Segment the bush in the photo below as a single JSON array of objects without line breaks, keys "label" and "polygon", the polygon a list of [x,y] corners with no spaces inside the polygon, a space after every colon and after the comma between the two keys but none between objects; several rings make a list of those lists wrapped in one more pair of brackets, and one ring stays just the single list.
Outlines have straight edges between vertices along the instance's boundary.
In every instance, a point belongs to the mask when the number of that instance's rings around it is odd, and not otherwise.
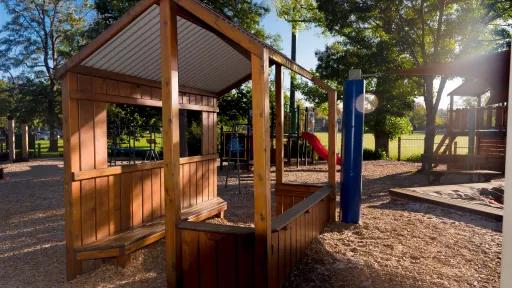
[{"label": "bush", "polygon": [[363,160],[384,160],[388,159],[386,152],[381,149],[373,150],[374,149],[364,148],[363,151]]},{"label": "bush", "polygon": [[413,154],[411,155],[405,159],[405,161],[412,162],[421,162],[422,160],[423,154]]}]

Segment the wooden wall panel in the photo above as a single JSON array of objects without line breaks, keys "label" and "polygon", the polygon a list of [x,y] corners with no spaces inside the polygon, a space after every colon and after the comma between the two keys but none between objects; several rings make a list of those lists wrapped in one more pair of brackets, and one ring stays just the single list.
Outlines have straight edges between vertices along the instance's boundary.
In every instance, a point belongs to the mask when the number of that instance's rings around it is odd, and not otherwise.
[{"label": "wooden wall panel", "polygon": [[[76,181],[70,180],[70,196],[75,195],[69,219],[73,224],[73,246],[79,246],[94,242],[163,216],[164,210],[164,185],[163,168],[149,168],[145,170],[132,171],[124,174],[104,176]],[[70,173],[108,168],[107,133],[107,103],[101,102],[104,95],[119,97],[119,99],[139,99],[161,103],[161,89],[144,85],[71,73],[68,81],[66,82],[69,99],[68,118],[70,131],[74,129],[78,132],[70,138],[70,147],[76,156],[71,163]],[[183,179],[188,178],[183,188],[183,206],[188,207],[216,197],[216,160],[202,160],[181,165]],[[217,103],[213,95],[193,94],[189,92],[180,91],[180,104],[198,105],[190,109],[199,109],[203,106],[209,106],[203,114],[205,118],[205,155],[216,153],[216,113],[210,108],[216,108]]]},{"label": "wooden wall panel", "polygon": [[211,160],[202,160],[189,163],[181,164],[182,202],[182,208],[185,209],[211,199],[217,197],[217,190],[216,186],[217,172],[216,159]]},{"label": "wooden wall panel", "polygon": [[287,184],[284,183],[280,184],[276,184],[275,189],[275,200],[276,204],[275,209],[275,214],[276,216],[281,214],[285,211],[290,208],[294,205],[303,200],[315,192],[321,187],[320,185],[298,184]]},{"label": "wooden wall panel", "polygon": [[302,214],[293,221],[285,228],[272,233],[271,242],[272,240],[271,271],[271,276],[273,287],[280,287],[284,285],[288,278],[289,274],[293,268],[303,257],[312,240],[320,234],[329,220],[329,202],[327,197],[312,207],[308,212]]},{"label": "wooden wall panel", "polygon": [[237,234],[219,233],[185,230],[181,230],[182,246],[183,255],[182,260],[184,287],[217,287],[221,288],[238,287],[254,287],[254,234],[245,234],[241,235]]}]

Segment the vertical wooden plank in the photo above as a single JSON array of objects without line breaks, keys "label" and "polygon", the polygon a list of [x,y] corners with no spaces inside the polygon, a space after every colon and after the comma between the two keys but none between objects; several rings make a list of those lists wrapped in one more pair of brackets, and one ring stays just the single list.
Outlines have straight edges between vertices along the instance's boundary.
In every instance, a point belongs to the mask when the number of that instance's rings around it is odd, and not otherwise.
[{"label": "vertical wooden plank", "polygon": [[78,105],[76,100],[70,99],[77,87],[77,78],[76,74],[67,72],[62,80],[62,100],[63,122],[64,158],[64,197],[65,219],[66,262],[66,277],[68,281],[74,279],[81,269],[80,264],[76,259],[74,247],[78,247],[82,244],[81,229],[80,182],[72,182],[72,172],[80,171],[79,136]]},{"label": "vertical wooden plank", "polygon": [[153,211],[152,188],[152,174],[151,170],[144,170],[146,171],[142,171],[142,185],[143,191],[142,195],[143,213],[143,222],[145,223],[150,222],[153,218]]},{"label": "vertical wooden plank", "polygon": [[162,201],[161,196],[161,181],[160,176],[161,172],[160,168],[156,169],[152,169],[151,171],[152,199],[152,206],[153,218],[157,218],[161,216],[162,216],[161,201]]},{"label": "vertical wooden plank", "polygon": [[269,91],[268,78],[269,66],[268,49],[263,49],[261,55],[251,54],[252,76],[253,139],[254,167],[254,220],[256,240],[255,247],[255,275],[259,275],[255,279],[257,287],[268,287],[270,279],[268,272],[271,256],[270,252],[271,244],[271,200],[270,177],[270,133],[269,129],[270,125],[269,110]]},{"label": "vertical wooden plank", "polygon": [[108,177],[103,177],[95,179],[96,188],[95,192],[96,192],[95,198],[96,202],[95,204],[96,208],[96,230],[97,240],[104,239],[108,237],[110,233],[109,208],[109,196]]},{"label": "vertical wooden plank", "polygon": [[107,94],[112,95],[116,95],[116,96],[120,94],[119,91],[119,83],[118,81],[110,80],[106,80],[106,90]]},{"label": "vertical wooden plank", "polygon": [[286,279],[286,231],[281,229],[278,233],[278,240],[279,244],[278,255],[278,269],[280,287],[283,283],[283,279]]},{"label": "vertical wooden plank", "polygon": [[200,287],[199,284],[199,253],[198,249],[199,239],[199,232],[195,231],[186,231],[182,231],[183,267],[183,279],[185,284],[187,288],[193,288]]},{"label": "vertical wooden plank", "polygon": [[336,147],[337,119],[336,110],[337,92],[334,90],[329,90],[328,93],[328,154],[328,182],[331,189],[330,198],[330,221],[336,221],[336,155]]},{"label": "vertical wooden plank", "polygon": [[137,226],[143,223],[143,218],[142,187],[142,171],[132,172],[132,225]]},{"label": "vertical wooden plank", "polygon": [[121,207],[121,231],[125,231],[132,227],[132,173],[121,174],[121,199],[120,203]]},{"label": "vertical wooden plank", "polygon": [[174,1],[168,0],[160,0],[160,27],[161,59],[162,105],[163,116],[162,117],[163,126],[164,154],[165,165],[164,169],[165,189],[165,207],[166,239],[165,243],[166,249],[166,265],[167,287],[181,287],[183,282],[181,276],[181,238],[179,229],[176,229],[176,224],[181,218],[181,212],[180,169],[179,162],[180,158],[179,123],[179,110],[178,97],[179,93],[178,82],[178,59],[177,26],[176,5]]},{"label": "vertical wooden plank", "polygon": [[142,99],[150,99],[152,98],[151,91],[151,87],[145,86],[140,86],[140,95]]},{"label": "vertical wooden plank", "polygon": [[151,96],[153,100],[161,100],[162,94],[161,89],[157,88],[152,88],[151,91]]},{"label": "vertical wooden plank", "polygon": [[183,170],[182,184],[183,194],[182,193],[183,201],[183,207],[186,208],[190,207],[192,205],[191,201],[190,186],[190,166],[187,162],[187,164],[182,164]]},{"label": "vertical wooden plank", "polygon": [[[80,158],[80,170],[93,170],[95,165],[94,157],[90,157],[94,154],[94,103],[89,101],[79,101],[79,108]],[[95,179],[81,180],[81,200],[82,238],[83,244],[88,244],[96,240],[96,214],[95,183]]]},{"label": "vertical wooden plank", "polygon": [[282,71],[282,66],[276,63],[275,68],[275,107],[276,111],[275,115],[276,135],[276,148],[275,152],[276,154],[275,158],[276,164],[276,183],[278,184],[283,183],[284,160],[284,151],[283,140],[284,131],[283,127],[284,119],[284,111],[282,81],[283,72]]},{"label": "vertical wooden plank", "polygon": [[[254,235],[247,235],[237,237],[237,255],[238,259],[237,266],[238,270],[236,274],[237,278],[237,287],[254,287]],[[278,234],[274,233],[276,236]],[[275,275],[277,273],[272,273]]]},{"label": "vertical wooden plank", "polygon": [[208,118],[209,113],[207,112],[202,112],[202,153],[203,155],[207,155],[210,154],[209,145],[209,123]]},{"label": "vertical wooden plank", "polygon": [[277,232],[273,232],[271,238],[272,236],[272,247],[271,245],[272,262],[270,272],[270,276],[271,280],[270,283],[272,288],[275,287],[280,287],[278,286],[279,280],[279,275],[278,277],[279,271],[279,233]]},{"label": "vertical wooden plank", "polygon": [[214,115],[215,113],[210,112],[208,117],[209,125],[208,124],[209,134],[209,139],[208,137],[209,143],[209,149],[208,147],[209,154],[211,154],[215,153],[216,147],[215,131],[215,127],[214,120],[215,122]]},{"label": "vertical wooden plank", "polygon": [[160,171],[160,195],[161,203],[160,201],[161,207],[161,214],[164,215],[165,215],[165,192],[164,173],[164,168],[161,168]]},{"label": "vertical wooden plank", "polygon": [[236,281],[238,266],[236,262],[236,245],[235,236],[227,234],[217,241],[217,253],[218,287],[233,288],[237,287]]},{"label": "vertical wooden plank", "polygon": [[203,197],[203,201],[209,200],[210,199],[209,194],[209,184],[208,186],[209,180],[209,176],[210,178],[209,171],[209,162],[207,161],[202,161],[203,165],[202,170],[203,171],[202,176],[202,183],[203,189],[202,187]]},{"label": "vertical wooden plank", "polygon": [[205,198],[204,200],[203,181],[203,169],[204,163],[203,161],[199,161],[198,163],[197,161],[196,173],[197,171],[196,182],[196,188],[197,198],[198,202],[202,202],[206,200]]},{"label": "vertical wooden plank", "polygon": [[196,163],[190,163],[189,166],[190,166],[189,171],[189,178],[188,176],[190,195],[190,204],[192,205],[196,205],[201,202],[199,200],[198,202],[196,191],[197,191],[196,187],[197,183],[196,182],[197,172],[196,167]]},{"label": "vertical wooden plank", "polygon": [[209,160],[208,163],[208,174],[209,176],[208,183],[209,199],[211,199],[215,198],[216,195],[214,195],[215,191],[214,185],[215,187],[216,185],[215,171],[216,167],[216,160]]},{"label": "vertical wooden plank", "polygon": [[216,268],[217,263],[216,256],[216,243],[209,239],[208,233],[202,231],[199,235],[199,259],[200,257],[199,269],[200,287],[205,288],[213,287],[217,287],[217,276],[218,276]]},{"label": "vertical wooden plank", "polygon": [[[95,163],[94,165],[95,169],[108,168],[107,143],[107,114],[106,103],[94,102],[94,159]],[[97,240],[109,237],[109,208],[108,177],[96,178],[96,193],[95,197],[96,203],[96,228]],[[102,88],[95,85],[94,89],[100,89]]]},{"label": "vertical wooden plank", "polygon": [[115,175],[113,176],[109,176],[108,182],[109,184],[109,212],[110,232],[110,236],[120,232],[121,203],[120,184],[120,175]]},{"label": "vertical wooden plank", "polygon": [[217,153],[217,146],[218,148],[217,141],[218,137],[217,132],[217,113],[211,113],[213,117],[213,121],[212,125],[213,137],[212,135],[213,141],[212,153]]}]

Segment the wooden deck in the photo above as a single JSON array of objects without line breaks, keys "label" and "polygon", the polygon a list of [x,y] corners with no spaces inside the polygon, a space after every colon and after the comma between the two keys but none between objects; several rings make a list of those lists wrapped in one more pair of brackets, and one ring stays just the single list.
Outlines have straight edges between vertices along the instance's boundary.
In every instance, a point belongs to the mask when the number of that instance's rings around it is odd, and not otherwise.
[{"label": "wooden deck", "polygon": [[408,188],[395,188],[389,190],[389,194],[392,198],[396,198],[423,202],[461,211],[482,216],[493,219],[501,222],[503,218],[503,210],[501,209],[474,203],[465,200],[457,199],[452,199],[445,197],[432,195],[438,192],[464,192],[464,191],[468,192],[483,188],[488,189],[495,187],[496,183],[476,183],[452,185],[431,186]]}]

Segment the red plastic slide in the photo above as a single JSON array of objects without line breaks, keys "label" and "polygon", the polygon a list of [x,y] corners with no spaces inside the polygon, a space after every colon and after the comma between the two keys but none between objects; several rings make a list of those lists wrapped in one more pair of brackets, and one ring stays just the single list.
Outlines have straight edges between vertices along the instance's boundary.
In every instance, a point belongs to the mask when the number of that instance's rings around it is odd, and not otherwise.
[{"label": "red plastic slide", "polygon": [[[318,154],[321,159],[327,160],[328,158],[328,151],[321,143],[318,137],[315,135],[311,133],[307,132],[303,132],[302,135],[303,139],[305,139],[312,147],[314,151]],[[342,161],[342,158],[337,153],[336,157],[336,161],[337,165],[341,165]]]}]

